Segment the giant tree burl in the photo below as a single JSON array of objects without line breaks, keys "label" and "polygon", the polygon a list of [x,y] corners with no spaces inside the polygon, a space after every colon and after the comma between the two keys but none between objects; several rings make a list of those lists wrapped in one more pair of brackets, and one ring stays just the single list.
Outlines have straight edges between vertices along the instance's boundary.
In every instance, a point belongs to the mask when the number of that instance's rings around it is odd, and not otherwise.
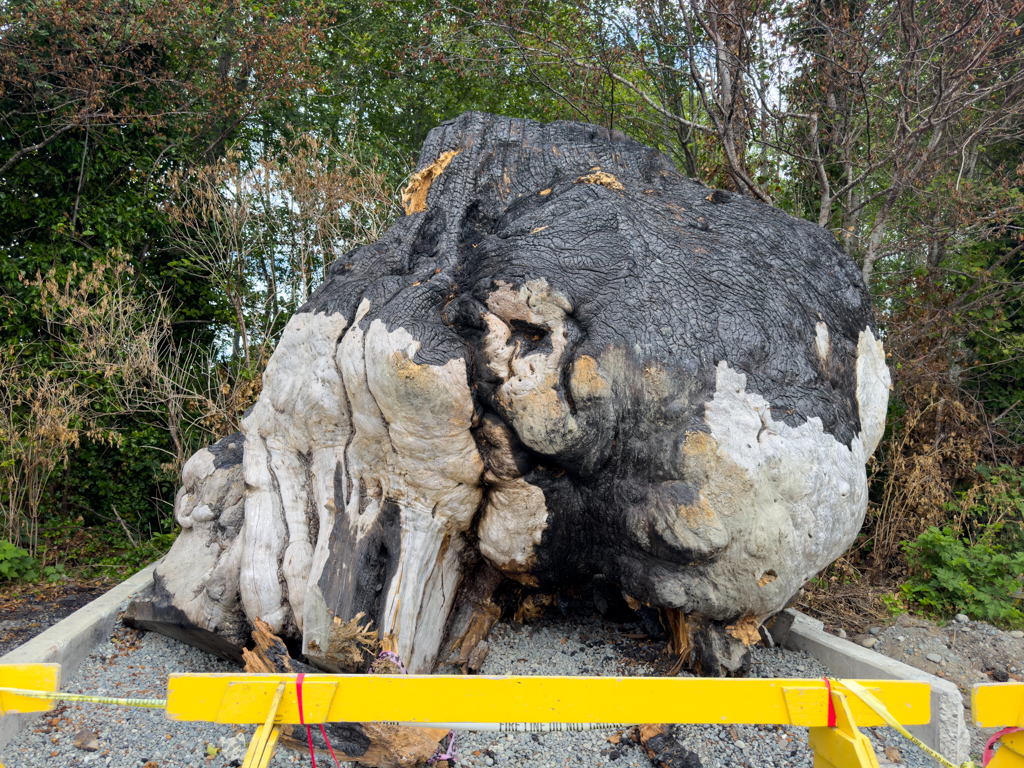
[{"label": "giant tree burl", "polygon": [[[661,154],[616,132],[581,123],[539,123],[469,112],[430,132],[400,220],[381,239],[338,260],[313,298],[292,317],[265,374],[262,396],[245,419],[242,473],[202,455],[188,469],[177,512],[191,522],[156,574],[163,589],[152,612],[181,611],[201,630],[234,637],[257,616],[298,643],[309,660],[327,669],[357,668],[352,633],[367,620],[396,646],[411,672],[429,672],[472,621],[453,607],[472,567],[476,585],[494,571],[540,589],[596,573],[617,580],[625,595],[647,605],[676,608],[703,674],[740,673],[758,623],[779,610],[806,580],[848,548],[862,523],[868,497],[864,465],[883,432],[889,377],[860,272],[826,230],[745,197],[707,188],[680,175]],[[233,542],[216,525],[224,510],[195,511],[204,486],[233,471],[244,476],[244,520]]]}]

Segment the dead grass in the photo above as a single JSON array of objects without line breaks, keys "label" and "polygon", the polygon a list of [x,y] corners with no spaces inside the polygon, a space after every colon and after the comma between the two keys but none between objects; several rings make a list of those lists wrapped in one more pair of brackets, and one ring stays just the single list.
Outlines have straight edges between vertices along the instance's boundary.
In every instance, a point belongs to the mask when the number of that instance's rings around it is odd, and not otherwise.
[{"label": "dead grass", "polygon": [[866,633],[871,626],[884,626],[892,621],[896,614],[889,609],[894,603],[893,596],[899,594],[900,581],[896,572],[888,574],[888,579],[873,584],[866,574],[853,567],[845,558],[841,558],[801,590],[792,606],[824,623],[826,630],[833,632],[843,628],[850,636]]}]

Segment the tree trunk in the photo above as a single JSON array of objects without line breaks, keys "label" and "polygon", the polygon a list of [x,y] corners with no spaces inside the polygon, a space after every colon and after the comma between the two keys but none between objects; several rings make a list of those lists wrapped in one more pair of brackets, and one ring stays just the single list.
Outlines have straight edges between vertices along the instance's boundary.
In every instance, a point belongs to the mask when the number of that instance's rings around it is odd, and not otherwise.
[{"label": "tree trunk", "polygon": [[425,673],[450,660],[472,671],[482,663],[487,633],[499,614],[489,598],[501,578],[513,579],[528,589],[551,589],[596,573],[615,581],[634,604],[675,609],[686,660],[704,675],[743,674],[759,623],[782,608],[803,583],[845,551],[859,530],[867,504],[866,462],[883,432],[889,380],[867,293],[855,265],[826,230],[740,195],[711,191],[679,175],[662,155],[606,128],[574,123],[536,123],[470,112],[432,131],[404,199],[406,214],[378,241],[332,267],[325,282],[289,322],[265,373],[261,399],[242,420],[243,437],[233,436],[196,454],[185,467],[175,515],[186,529],[157,572],[159,610],[190,616],[197,630],[234,639],[258,617],[320,669],[356,671],[358,642],[369,624],[381,643],[395,650],[410,672]]}]

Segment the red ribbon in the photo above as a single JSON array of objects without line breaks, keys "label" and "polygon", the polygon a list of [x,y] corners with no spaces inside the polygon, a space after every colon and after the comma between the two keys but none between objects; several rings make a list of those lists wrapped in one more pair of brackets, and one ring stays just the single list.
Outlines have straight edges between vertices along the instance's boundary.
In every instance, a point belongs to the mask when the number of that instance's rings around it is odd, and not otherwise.
[{"label": "red ribbon", "polygon": [[331,755],[335,762],[338,768],[342,768],[339,760],[335,754],[329,740],[325,729],[323,723],[319,724],[319,728],[322,734],[327,745]]},{"label": "red ribbon", "polygon": [[832,697],[831,685],[830,681],[826,676],[822,679],[825,681],[827,689],[828,705],[828,721],[827,723],[828,727],[836,727],[837,723],[836,713],[834,703]]},{"label": "red ribbon", "polygon": [[988,741],[984,750],[982,765],[987,766],[993,757],[995,744],[1000,740],[1002,736],[1017,732],[1022,732],[1024,729],[1016,727],[1007,727],[994,734]]},{"label": "red ribbon", "polygon": [[302,684],[305,674],[301,673],[297,675],[296,684],[296,689],[298,709],[300,721],[300,725],[306,725],[309,748],[313,768],[316,768],[315,754],[312,742],[311,727],[304,723],[303,707],[302,702]]},{"label": "red ribbon", "polygon": [[[304,723],[303,707],[302,702],[302,685],[305,674],[301,673],[297,675],[296,684],[296,689],[298,709],[300,721],[300,725],[305,725],[307,730],[307,736],[312,764],[313,768],[316,768],[315,756],[311,733],[311,726]],[[340,768],[340,762],[336,755],[330,742],[323,724],[321,722],[318,726],[323,736],[332,757],[339,768]]]}]

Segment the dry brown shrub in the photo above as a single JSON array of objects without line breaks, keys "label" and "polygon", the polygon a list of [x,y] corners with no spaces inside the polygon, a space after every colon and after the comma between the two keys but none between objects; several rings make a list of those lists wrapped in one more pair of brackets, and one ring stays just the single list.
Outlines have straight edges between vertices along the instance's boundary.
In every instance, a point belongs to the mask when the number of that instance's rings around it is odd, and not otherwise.
[{"label": "dry brown shrub", "polygon": [[174,196],[165,209],[174,224],[173,245],[183,256],[181,263],[202,280],[208,280],[228,299],[234,312],[233,355],[242,354],[249,369],[262,353],[261,346],[272,344],[280,318],[306,301],[336,259],[359,245],[379,239],[398,210],[384,174],[340,148],[339,143],[308,132],[290,141],[282,140],[276,150],[250,163],[234,152],[221,161],[172,175],[169,181]]},{"label": "dry brown shrub", "polygon": [[379,239],[399,209],[384,174],[341,148],[341,143],[308,132],[292,140],[282,140],[274,150],[254,161],[246,161],[237,153],[229,153],[223,160],[174,175],[170,180],[174,195],[165,209],[174,225],[173,246],[197,279],[211,282],[230,304],[234,314],[230,355],[226,360],[212,355],[198,366],[206,378],[193,382],[183,408],[191,427],[211,442],[237,430],[242,413],[257,400],[262,388],[262,376],[287,314],[305,302],[323,279],[330,264],[355,247]]},{"label": "dry brown shrub", "polygon": [[873,560],[876,566],[884,566],[900,555],[902,542],[912,540],[930,526],[939,524],[949,518],[949,506],[959,485],[965,482],[976,483],[979,479],[975,469],[982,456],[983,427],[976,415],[977,403],[964,403],[964,393],[942,392],[937,386],[913,388],[902,397],[907,408],[901,420],[872,460],[873,474],[880,472],[885,479],[881,496],[871,509],[873,529]]},{"label": "dry brown shrub", "polygon": [[70,450],[77,447],[82,436],[86,434],[95,439],[110,437],[100,430],[90,429],[82,422],[88,400],[78,382],[64,380],[52,371],[36,371],[18,361],[13,350],[4,350],[0,355],[0,496],[4,503],[2,525],[2,538],[17,544],[22,544],[22,530],[27,529],[25,542],[31,555],[35,555],[40,515],[40,503],[52,473],[67,462]]},{"label": "dry brown shrub", "polygon": [[[928,526],[944,524],[954,516],[958,494],[981,494],[985,479],[976,471],[979,464],[1017,463],[1020,447],[1011,435],[1001,432],[976,396],[975,378],[985,375],[977,369],[969,337],[973,333],[985,333],[984,310],[991,309],[998,313],[1007,288],[983,274],[967,292],[943,287],[937,275],[918,274],[899,285],[895,294],[914,297],[902,303],[891,301],[881,314],[885,326],[888,361],[894,379],[892,402],[898,406],[896,418],[891,418],[885,437],[869,464],[874,489],[861,545],[871,544],[872,581],[886,581],[882,570],[901,567],[903,560],[902,543],[915,540]],[[952,522],[962,529],[962,518]]]}]

